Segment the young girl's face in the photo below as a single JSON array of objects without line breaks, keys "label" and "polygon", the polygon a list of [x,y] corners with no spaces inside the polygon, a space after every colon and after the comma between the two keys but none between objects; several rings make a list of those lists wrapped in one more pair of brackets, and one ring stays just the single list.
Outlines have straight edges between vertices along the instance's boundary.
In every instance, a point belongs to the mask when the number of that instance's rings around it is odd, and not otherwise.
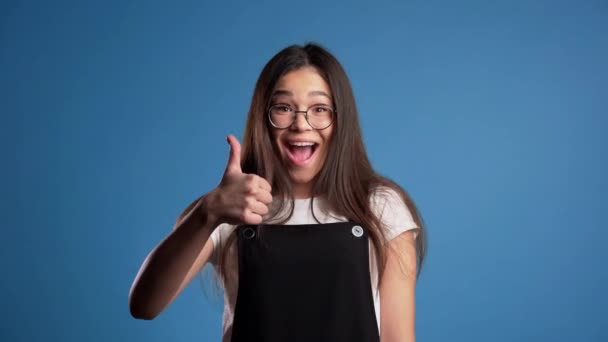
[{"label": "young girl's face", "polygon": [[[272,138],[278,149],[281,157],[287,167],[292,182],[295,198],[307,198],[311,196],[310,191],[312,187],[311,181],[321,170],[326,158],[335,119],[335,115],[331,115],[331,125],[323,129],[314,129],[307,121],[303,112],[298,112],[293,122],[287,128],[281,129],[271,126],[270,129]],[[329,86],[314,67],[304,67],[285,74],[276,84],[271,100],[271,106],[278,106],[280,112],[288,113],[290,108],[294,111],[305,111],[310,108],[309,112],[309,120],[313,121],[313,111],[320,113],[326,108],[334,109],[331,92]]]}]

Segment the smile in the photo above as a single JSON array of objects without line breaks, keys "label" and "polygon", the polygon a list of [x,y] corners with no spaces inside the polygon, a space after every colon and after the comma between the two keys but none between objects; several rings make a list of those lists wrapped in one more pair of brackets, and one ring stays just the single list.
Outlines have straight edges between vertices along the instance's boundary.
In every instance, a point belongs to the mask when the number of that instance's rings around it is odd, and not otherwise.
[{"label": "smile", "polygon": [[289,161],[294,165],[300,167],[306,166],[313,160],[317,153],[319,144],[313,142],[307,141],[294,141],[290,142],[284,142],[285,150]]}]

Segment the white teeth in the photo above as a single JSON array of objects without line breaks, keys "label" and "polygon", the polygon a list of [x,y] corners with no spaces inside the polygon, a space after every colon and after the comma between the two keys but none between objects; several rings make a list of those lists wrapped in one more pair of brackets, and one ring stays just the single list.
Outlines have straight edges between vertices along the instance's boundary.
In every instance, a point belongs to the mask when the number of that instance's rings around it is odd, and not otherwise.
[{"label": "white teeth", "polygon": [[312,142],[289,142],[290,145],[295,146],[312,146],[315,144]]}]

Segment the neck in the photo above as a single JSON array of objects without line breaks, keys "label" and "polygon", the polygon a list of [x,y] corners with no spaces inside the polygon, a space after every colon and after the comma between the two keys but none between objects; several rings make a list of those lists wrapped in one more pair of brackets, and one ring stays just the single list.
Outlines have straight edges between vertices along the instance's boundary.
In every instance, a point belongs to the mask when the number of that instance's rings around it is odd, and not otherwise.
[{"label": "neck", "polygon": [[311,185],[309,184],[293,184],[293,194],[295,199],[304,199],[311,198],[312,196],[312,192]]}]

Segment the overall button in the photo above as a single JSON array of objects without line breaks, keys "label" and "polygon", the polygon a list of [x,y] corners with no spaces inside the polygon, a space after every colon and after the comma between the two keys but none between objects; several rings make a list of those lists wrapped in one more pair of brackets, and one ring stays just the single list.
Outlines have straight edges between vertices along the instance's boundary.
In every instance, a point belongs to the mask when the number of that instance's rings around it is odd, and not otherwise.
[{"label": "overall button", "polygon": [[249,227],[248,227],[244,229],[242,235],[247,239],[253,239],[251,238],[255,237],[255,230]]},{"label": "overall button", "polygon": [[361,237],[363,234],[363,228],[361,226],[357,225],[353,227],[351,231],[352,231],[352,234],[356,237]]}]

